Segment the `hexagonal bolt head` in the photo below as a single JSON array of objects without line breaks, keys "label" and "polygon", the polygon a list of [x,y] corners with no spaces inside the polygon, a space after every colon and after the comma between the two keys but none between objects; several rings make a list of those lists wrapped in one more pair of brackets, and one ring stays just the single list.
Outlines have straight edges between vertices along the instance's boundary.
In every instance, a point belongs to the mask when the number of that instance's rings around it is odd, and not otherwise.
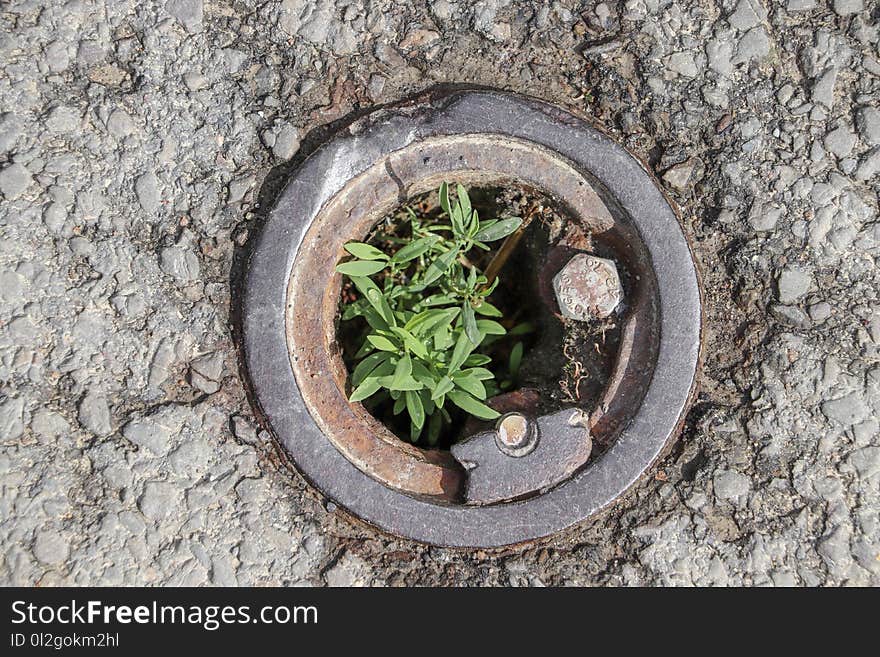
[{"label": "hexagonal bolt head", "polygon": [[587,321],[610,316],[623,298],[623,291],[616,266],[613,261],[582,253],[572,257],[553,279],[553,286],[558,304],[564,317],[580,321]]},{"label": "hexagonal bolt head", "polygon": [[497,448],[508,456],[517,457],[525,456],[536,448],[538,436],[537,428],[534,422],[527,417],[519,413],[513,412],[502,416],[497,423],[495,440]]}]

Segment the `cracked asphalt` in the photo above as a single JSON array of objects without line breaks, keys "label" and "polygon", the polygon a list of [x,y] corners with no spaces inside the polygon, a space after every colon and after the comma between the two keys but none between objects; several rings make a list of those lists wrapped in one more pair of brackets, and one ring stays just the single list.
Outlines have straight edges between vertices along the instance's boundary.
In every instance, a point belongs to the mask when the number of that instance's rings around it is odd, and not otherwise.
[{"label": "cracked asphalt", "polygon": [[[871,0],[632,0],[600,2],[308,0],[10,1],[0,8],[0,583],[7,585],[880,585],[880,222],[880,7]],[[439,84],[486,85],[537,96],[589,117],[647,163],[680,207],[705,283],[706,350],[699,395],[679,443],[650,476],[599,518],[536,546],[489,553],[430,548],[377,533],[325,501],[292,470],[256,420],[245,395],[232,327],[240,255],[285,174],[327,134],[321,127]]]}]

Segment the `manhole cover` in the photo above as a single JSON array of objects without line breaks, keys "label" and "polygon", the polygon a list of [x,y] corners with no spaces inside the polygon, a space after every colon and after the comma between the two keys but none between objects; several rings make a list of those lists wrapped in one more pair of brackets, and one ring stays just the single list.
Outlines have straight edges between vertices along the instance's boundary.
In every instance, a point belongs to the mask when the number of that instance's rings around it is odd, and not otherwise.
[{"label": "manhole cover", "polygon": [[[490,547],[523,542],[552,534],[592,516],[623,494],[661,455],[678,432],[692,396],[700,351],[701,311],[697,272],[674,211],[643,166],[620,146],[579,118],[546,103],[500,92],[468,91],[374,112],[319,149],[296,169],[259,235],[248,264],[243,303],[243,349],[254,396],[267,423],[298,469],[323,493],[361,519],[392,533],[436,545]],[[532,400],[529,389],[506,394],[505,413],[495,426],[473,425],[450,450],[427,449],[404,443],[360,404],[348,402],[349,376],[337,337],[342,277],[334,271],[347,241],[363,239],[390,212],[434,189],[445,180],[477,188],[523,188],[553,204],[565,221],[553,233],[587,235],[582,239],[559,238],[538,255],[533,278],[546,315],[568,322],[614,321],[614,352],[601,389],[588,401],[570,390],[550,408]]]}]

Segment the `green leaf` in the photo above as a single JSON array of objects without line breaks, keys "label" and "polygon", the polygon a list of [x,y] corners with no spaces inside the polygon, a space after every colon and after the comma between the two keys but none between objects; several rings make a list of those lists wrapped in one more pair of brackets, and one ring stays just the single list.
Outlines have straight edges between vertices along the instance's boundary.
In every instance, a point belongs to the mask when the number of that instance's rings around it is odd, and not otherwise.
[{"label": "green leaf", "polygon": [[379,314],[384,319],[388,325],[392,326],[396,324],[393,313],[387,301],[378,286],[370,279],[366,277],[352,277],[351,279],[354,285],[367,301]]},{"label": "green leaf", "polygon": [[386,267],[386,263],[382,261],[368,260],[354,260],[342,263],[336,265],[336,271],[351,277],[366,277],[377,273],[381,271]]},{"label": "green leaf", "polygon": [[462,372],[456,372],[452,377],[457,387],[458,387],[472,395],[478,399],[484,400],[486,397],[486,391],[484,385],[475,375]]},{"label": "green leaf", "polygon": [[420,396],[415,391],[407,391],[405,395],[407,409],[413,424],[420,430],[421,430],[424,424],[425,414]]},{"label": "green leaf", "polygon": [[346,321],[357,316],[362,316],[366,307],[368,305],[365,299],[358,299],[345,305],[343,312],[341,316],[342,321]]},{"label": "green leaf", "polygon": [[435,335],[440,331],[450,327],[460,311],[458,308],[444,308],[442,309],[428,310],[418,314],[406,324],[408,328],[412,324],[414,328],[410,329],[415,335],[422,336],[427,339]]},{"label": "green leaf", "polygon": [[367,336],[367,340],[371,345],[377,349],[388,352],[398,352],[400,351],[399,347],[386,337],[374,334],[372,334]]},{"label": "green leaf", "polygon": [[457,205],[452,207],[451,216],[451,222],[455,236],[460,238],[466,235],[465,229],[460,207]]},{"label": "green leaf", "polygon": [[456,189],[458,198],[458,204],[463,227],[466,222],[470,223],[471,217],[471,212],[472,208],[470,199],[466,190],[461,184],[458,184]]},{"label": "green leaf", "polygon": [[462,370],[463,374],[475,376],[477,379],[482,381],[494,379],[494,374],[489,370],[485,368],[481,367],[475,367],[467,370]]},{"label": "green leaf", "polygon": [[423,389],[418,391],[424,410],[426,416],[429,416],[433,414],[435,410],[435,405],[431,398],[430,390]]},{"label": "green leaf", "polygon": [[436,294],[425,298],[420,301],[422,306],[431,307],[440,305],[457,304],[460,300],[458,297],[446,294]]},{"label": "green leaf", "polygon": [[446,182],[442,182],[440,186],[439,191],[439,199],[440,205],[442,209],[447,215],[451,215],[450,208],[448,192],[448,186]]},{"label": "green leaf", "polygon": [[464,331],[470,341],[476,346],[480,343],[482,337],[478,328],[478,324],[475,318],[474,310],[469,301],[466,300],[461,307]]},{"label": "green leaf", "polygon": [[397,381],[396,382],[393,375],[381,377],[378,380],[381,386],[393,391],[418,390],[423,388],[422,384],[417,381],[411,376],[407,376]]},{"label": "green leaf", "polygon": [[369,244],[358,242],[350,242],[344,246],[345,250],[349,252],[352,255],[362,260],[382,260],[386,261],[390,258],[385,253]]},{"label": "green leaf", "polygon": [[442,417],[440,413],[435,413],[431,415],[428,426],[427,443],[432,446],[437,443],[442,425]]},{"label": "green leaf", "polygon": [[463,365],[470,367],[474,367],[488,364],[492,361],[491,357],[486,355],[477,353],[478,354],[472,354],[465,359]]},{"label": "green leaf", "polygon": [[491,242],[505,237],[517,230],[522,223],[522,219],[518,217],[513,217],[501,220],[480,229],[473,238],[482,242]]},{"label": "green leaf", "polygon": [[345,304],[341,317],[341,321],[347,321],[359,316],[363,316],[364,309],[364,305],[357,302],[364,300],[360,299],[355,301]]},{"label": "green leaf", "polygon": [[397,264],[408,262],[420,256],[432,248],[441,239],[437,236],[430,236],[418,239],[408,244],[396,252],[391,258],[391,262]]},{"label": "green leaf", "polygon": [[374,307],[381,316],[389,325],[394,326],[396,323],[394,314],[388,302],[378,289],[371,289],[367,291],[367,299]]},{"label": "green leaf", "polygon": [[500,414],[476,399],[468,393],[461,390],[453,390],[448,393],[449,399],[457,406],[468,413],[480,419],[489,420],[498,418]]},{"label": "green leaf", "polygon": [[436,376],[426,367],[418,360],[413,361],[412,377],[426,388],[430,390],[435,388],[437,381]]},{"label": "green leaf", "polygon": [[420,282],[420,287],[423,289],[435,281],[445,273],[458,256],[459,252],[458,248],[453,247],[434,260],[425,272]]},{"label": "green leaf", "polygon": [[365,299],[368,297],[367,292],[370,290],[375,290],[381,293],[381,291],[376,284],[376,283],[367,277],[351,277],[352,282]]},{"label": "green leaf", "polygon": [[501,311],[493,305],[487,301],[483,300],[480,304],[474,307],[475,312],[479,314],[484,316],[495,317],[502,317],[503,315]]},{"label": "green leaf", "polygon": [[467,285],[467,289],[473,291],[477,285],[478,279],[478,275],[476,267],[469,269],[469,272],[466,285]]},{"label": "green leaf", "polygon": [[476,321],[476,326],[481,333],[488,335],[505,335],[507,332],[505,328],[500,324],[492,320],[481,319]]},{"label": "green leaf", "polygon": [[396,300],[408,295],[409,291],[406,286],[392,284],[390,288],[386,293],[386,298],[389,303]]},{"label": "green leaf", "polygon": [[480,226],[478,210],[474,209],[471,214],[469,222],[467,227],[469,236],[473,237],[479,230]]},{"label": "green leaf", "polygon": [[399,359],[395,368],[390,389],[394,390],[401,389],[397,387],[410,377],[412,370],[412,362],[409,355],[406,355]]},{"label": "green leaf", "polygon": [[370,327],[378,331],[386,331],[390,330],[390,326],[380,314],[372,307],[369,306],[364,310],[363,315]]},{"label": "green leaf", "polygon": [[399,396],[395,401],[393,408],[393,413],[395,416],[400,414],[404,409],[406,407],[406,403],[405,396]]},{"label": "green leaf", "polygon": [[399,337],[402,339],[406,348],[421,358],[427,358],[428,354],[427,348],[423,342],[404,329],[397,327],[392,327],[392,331]]},{"label": "green leaf", "polygon": [[517,377],[523,353],[523,342],[517,342],[512,349],[510,354],[509,365],[510,376],[513,380]]},{"label": "green leaf", "polygon": [[[392,357],[390,353],[386,351],[372,353],[358,363],[353,372],[351,378],[352,385],[356,387],[369,375],[373,373],[379,366],[386,362]],[[379,375],[384,375],[384,372]]]},{"label": "green leaf", "polygon": [[353,403],[364,400],[377,392],[381,386],[378,378],[368,378],[354,390],[348,400]]},{"label": "green leaf", "polygon": [[457,340],[454,349],[453,354],[447,369],[450,374],[458,370],[476,346],[467,336],[463,330]]},{"label": "green leaf", "polygon": [[454,388],[454,383],[448,376],[444,376],[439,381],[433,391],[431,396],[432,400],[437,400]]},{"label": "green leaf", "polygon": [[360,348],[355,355],[354,358],[358,360],[366,356],[371,353],[374,349],[373,345],[367,340],[364,341]]},{"label": "green leaf", "polygon": [[534,331],[534,327],[530,322],[524,322],[517,325],[510,330],[508,334],[512,336],[522,335],[530,333]]},{"label": "green leaf", "polygon": [[444,351],[453,345],[452,332],[448,325],[442,325],[434,331],[432,336],[434,341],[434,346],[437,351]]},{"label": "green leaf", "polygon": [[458,314],[459,310],[457,307],[452,309],[431,309],[423,311],[413,316],[406,324],[404,328],[416,335],[426,335],[430,334],[440,326],[444,324],[450,324]]}]

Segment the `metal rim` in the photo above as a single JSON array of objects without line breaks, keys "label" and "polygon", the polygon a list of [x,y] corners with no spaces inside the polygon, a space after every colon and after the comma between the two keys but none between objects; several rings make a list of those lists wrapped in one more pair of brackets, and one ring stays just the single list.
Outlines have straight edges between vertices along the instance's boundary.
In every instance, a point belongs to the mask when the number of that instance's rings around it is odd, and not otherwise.
[{"label": "metal rim", "polygon": [[[389,532],[431,544],[465,547],[494,547],[523,542],[552,534],[592,516],[620,496],[661,455],[678,430],[693,391],[700,350],[701,312],[698,279],[690,250],[674,212],[653,179],[635,158],[599,131],[574,116],[546,103],[505,93],[468,90],[430,102],[416,112],[382,115],[326,144],[305,161],[293,175],[262,230],[250,258],[243,297],[242,321],[244,357],[255,397],[271,429],[299,469],[318,489],[358,517]],[[288,285],[298,249],[313,218],[347,183],[381,158],[421,139],[464,134],[508,137],[536,144],[574,163],[597,183],[630,218],[651,256],[659,292],[660,333],[656,364],[640,408],[609,450],[561,486],[525,501],[482,507],[437,504],[393,490],[358,470],[323,434],[307,410],[290,365],[285,324]]]},{"label": "metal rim", "polygon": [[[563,213],[595,234],[639,280],[631,282],[622,330],[623,338],[603,399],[592,411],[590,427],[593,438],[608,445],[621,427],[630,421],[642,400],[648,373],[654,366],[657,337],[656,287],[648,253],[626,215],[616,207],[610,208],[580,170],[559,154],[516,138],[468,134],[420,139],[377,159],[369,168],[346,181],[345,186],[322,206],[303,235],[289,280],[287,328],[291,364],[302,399],[326,438],[362,471],[389,487],[436,501],[459,502],[472,477],[448,451],[423,450],[398,439],[360,404],[347,402],[348,372],[339,352],[336,336],[342,277],[332,273],[349,240],[362,240],[376,224],[406,198],[434,189],[443,178],[478,186],[526,186],[567,207]],[[315,272],[326,272],[324,289],[314,287]],[[294,215],[304,214],[303,208],[290,208]]]}]

